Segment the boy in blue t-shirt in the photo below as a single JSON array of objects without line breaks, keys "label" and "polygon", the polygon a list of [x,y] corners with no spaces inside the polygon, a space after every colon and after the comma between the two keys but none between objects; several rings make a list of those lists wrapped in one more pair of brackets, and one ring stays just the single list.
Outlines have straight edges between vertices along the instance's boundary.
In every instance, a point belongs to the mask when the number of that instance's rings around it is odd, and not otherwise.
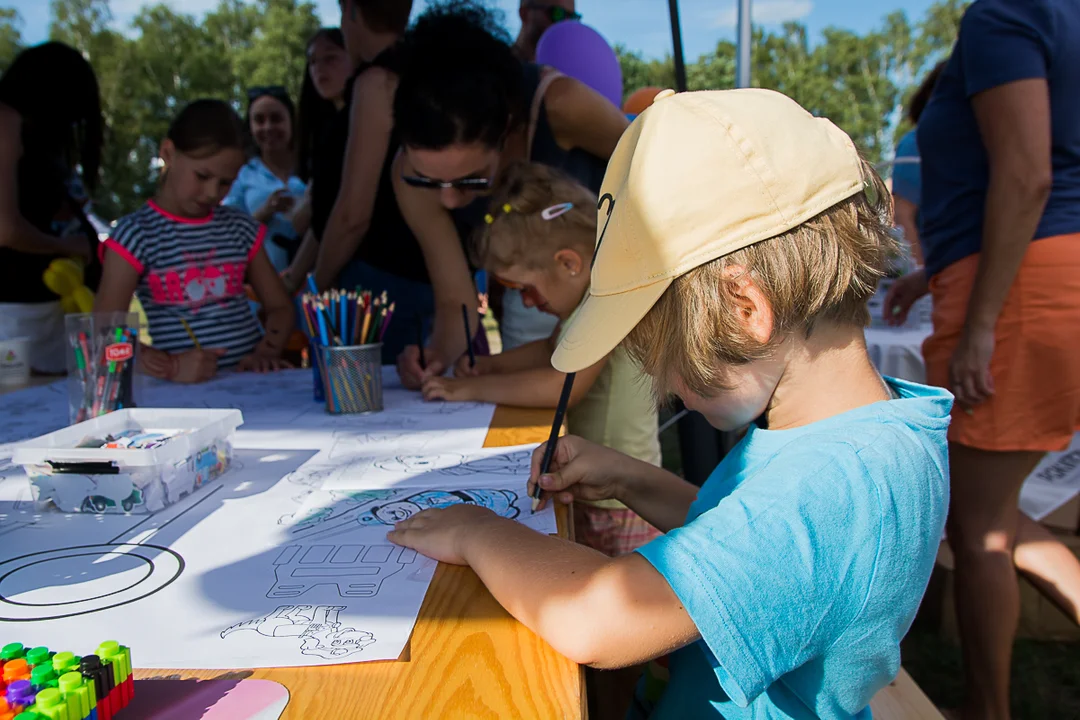
[{"label": "boy in blue t-shirt", "polygon": [[948,505],[946,432],[952,396],[943,391],[880,377],[868,358],[864,338],[866,303],[897,247],[889,235],[888,192],[845,134],[825,119],[814,118],[787,97],[762,89],[679,94],[663,93],[626,131],[609,164],[601,192],[598,239],[589,294],[564,334],[552,363],[566,373],[590,366],[624,340],[663,397],[673,393],[721,430],[752,427],[700,490],[674,475],[572,436],[559,441],[551,473],[538,477],[541,448],[534,457],[533,481],[558,502],[616,498],[666,533],[633,554],[613,559],[560,539],[543,536],[481,508],[464,506],[422,512],[396,526],[388,538],[443,561],[472,566],[503,607],[566,655],[580,663],[612,669],[664,657],[667,686],[652,672],[635,699],[632,717],[827,718],[869,717],[868,702],[900,668],[899,642],[909,627],[930,576]]}]

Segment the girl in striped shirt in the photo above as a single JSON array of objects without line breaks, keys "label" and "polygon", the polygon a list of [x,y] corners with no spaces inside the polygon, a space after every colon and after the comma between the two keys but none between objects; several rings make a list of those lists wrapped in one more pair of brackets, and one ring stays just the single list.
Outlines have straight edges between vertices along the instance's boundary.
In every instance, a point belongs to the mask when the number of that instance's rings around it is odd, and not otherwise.
[{"label": "girl in striped shirt", "polygon": [[[94,309],[100,311],[126,311],[135,292],[146,313],[153,346],[140,349],[140,363],[147,375],[180,382],[200,382],[212,378],[219,367],[234,366],[241,370],[269,371],[289,366],[281,357],[294,323],[294,312],[288,296],[263,247],[266,229],[241,210],[219,206],[244,163],[245,130],[241,120],[227,104],[214,100],[197,100],[186,106],[174,120],[161,147],[162,178],[154,198],[137,211],[121,219],[102,247],[104,270]],[[245,293],[245,280],[252,285],[265,313],[265,330],[258,324]]]}]

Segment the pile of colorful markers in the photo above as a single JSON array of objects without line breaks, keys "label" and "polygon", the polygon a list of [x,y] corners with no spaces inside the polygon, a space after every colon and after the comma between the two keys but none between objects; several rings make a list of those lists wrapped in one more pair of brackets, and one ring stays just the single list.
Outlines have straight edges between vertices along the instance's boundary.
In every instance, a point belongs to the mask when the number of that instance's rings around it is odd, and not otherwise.
[{"label": "pile of colorful markers", "polygon": [[97,648],[96,654],[79,657],[70,652],[53,652],[45,647],[25,648],[21,643],[10,643],[0,648],[0,691],[0,720],[104,720],[109,720],[130,703],[134,696],[134,680],[130,649],[112,641],[106,641]]},{"label": "pile of colorful markers", "polygon": [[313,279],[309,274],[308,280],[310,292],[303,295],[302,304],[308,336],[317,343],[326,346],[347,346],[366,345],[381,342],[389,325],[396,305],[392,302],[388,303],[387,292],[373,298],[371,291],[364,291],[358,288],[354,291],[333,290],[321,293],[316,292]]},{"label": "pile of colorful markers", "polygon": [[88,332],[80,331],[68,334],[74,365],[70,374],[77,388],[71,392],[72,413],[77,423],[133,404],[132,389],[134,370],[134,348],[138,341],[138,330],[124,326],[118,326],[88,336]]}]

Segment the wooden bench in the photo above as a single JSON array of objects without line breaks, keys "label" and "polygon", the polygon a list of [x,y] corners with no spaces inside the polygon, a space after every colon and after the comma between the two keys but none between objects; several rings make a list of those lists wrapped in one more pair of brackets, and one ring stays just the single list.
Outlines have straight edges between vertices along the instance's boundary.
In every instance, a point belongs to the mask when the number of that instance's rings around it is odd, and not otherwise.
[{"label": "wooden bench", "polygon": [[871,707],[874,720],[944,720],[944,717],[908,674],[905,670],[901,669],[895,680],[875,696],[871,703]]}]

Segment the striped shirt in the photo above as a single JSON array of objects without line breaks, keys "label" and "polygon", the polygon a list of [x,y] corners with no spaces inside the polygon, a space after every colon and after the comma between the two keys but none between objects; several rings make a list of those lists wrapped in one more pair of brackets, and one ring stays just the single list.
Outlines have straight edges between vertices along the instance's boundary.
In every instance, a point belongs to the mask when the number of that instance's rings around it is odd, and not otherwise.
[{"label": "striped shirt", "polygon": [[262,246],[267,229],[241,210],[220,206],[208,217],[201,219],[180,218],[164,211],[151,200],[142,208],[119,220],[105,246],[129,263],[140,274],[136,293],[148,319],[150,336],[154,347],[171,353],[190,350],[195,346],[182,321],[186,321],[203,349],[223,348],[227,351],[218,366],[233,365],[250,353],[262,338],[262,330],[251,309],[244,286],[248,265]]}]

